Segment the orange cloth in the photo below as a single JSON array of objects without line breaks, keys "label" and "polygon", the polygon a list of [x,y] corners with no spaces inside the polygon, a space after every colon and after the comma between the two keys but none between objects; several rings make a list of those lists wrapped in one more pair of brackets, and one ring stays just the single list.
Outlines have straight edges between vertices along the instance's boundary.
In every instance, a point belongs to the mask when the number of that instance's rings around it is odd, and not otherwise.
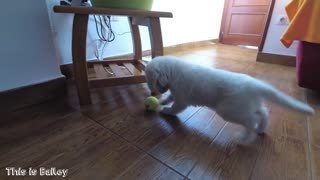
[{"label": "orange cloth", "polygon": [[288,48],[292,45],[293,40],[298,40],[310,42],[315,43],[320,43],[320,0],[293,0],[285,7],[289,20],[289,26],[280,39],[284,46]]}]

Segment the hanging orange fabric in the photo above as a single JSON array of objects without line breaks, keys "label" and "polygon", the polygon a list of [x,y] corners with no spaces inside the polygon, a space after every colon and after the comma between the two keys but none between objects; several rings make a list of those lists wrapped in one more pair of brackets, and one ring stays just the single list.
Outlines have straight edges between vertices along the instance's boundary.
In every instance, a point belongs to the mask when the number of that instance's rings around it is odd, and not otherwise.
[{"label": "hanging orange fabric", "polygon": [[298,40],[310,42],[315,43],[320,43],[320,0],[292,0],[285,8],[287,15],[289,19],[289,24],[287,29],[282,36],[280,40],[283,44],[287,48],[291,46],[293,40]]}]

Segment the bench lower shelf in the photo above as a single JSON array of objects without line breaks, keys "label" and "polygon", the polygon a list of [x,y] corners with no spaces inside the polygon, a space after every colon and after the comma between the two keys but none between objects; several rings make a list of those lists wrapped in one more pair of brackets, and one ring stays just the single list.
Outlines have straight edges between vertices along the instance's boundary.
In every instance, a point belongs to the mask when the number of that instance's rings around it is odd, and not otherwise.
[{"label": "bench lower shelf", "polygon": [[98,88],[102,87],[122,85],[129,84],[142,83],[146,82],[145,74],[144,69],[146,64],[141,60],[114,60],[110,61],[106,60],[107,61],[96,61],[88,63],[88,72],[89,88]]}]

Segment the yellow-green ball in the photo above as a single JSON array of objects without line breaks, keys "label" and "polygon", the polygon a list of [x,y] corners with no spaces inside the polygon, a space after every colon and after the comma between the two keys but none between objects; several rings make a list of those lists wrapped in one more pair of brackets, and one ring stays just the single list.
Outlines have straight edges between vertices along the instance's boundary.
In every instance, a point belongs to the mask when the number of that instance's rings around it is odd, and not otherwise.
[{"label": "yellow-green ball", "polygon": [[156,97],[152,96],[148,96],[150,97],[146,98],[145,102],[145,106],[146,110],[151,111],[156,111],[159,105],[159,101]]}]

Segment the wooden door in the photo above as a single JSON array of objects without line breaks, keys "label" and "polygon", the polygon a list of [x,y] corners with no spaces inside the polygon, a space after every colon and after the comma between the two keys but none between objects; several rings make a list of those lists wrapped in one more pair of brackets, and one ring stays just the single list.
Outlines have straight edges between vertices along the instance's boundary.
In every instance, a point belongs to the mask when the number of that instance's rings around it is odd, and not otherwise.
[{"label": "wooden door", "polygon": [[220,33],[220,42],[225,44],[238,45],[242,45],[259,46],[266,31],[268,23],[270,19],[269,13],[270,13],[272,9],[274,4],[274,0],[225,0],[224,10],[223,15]]}]

